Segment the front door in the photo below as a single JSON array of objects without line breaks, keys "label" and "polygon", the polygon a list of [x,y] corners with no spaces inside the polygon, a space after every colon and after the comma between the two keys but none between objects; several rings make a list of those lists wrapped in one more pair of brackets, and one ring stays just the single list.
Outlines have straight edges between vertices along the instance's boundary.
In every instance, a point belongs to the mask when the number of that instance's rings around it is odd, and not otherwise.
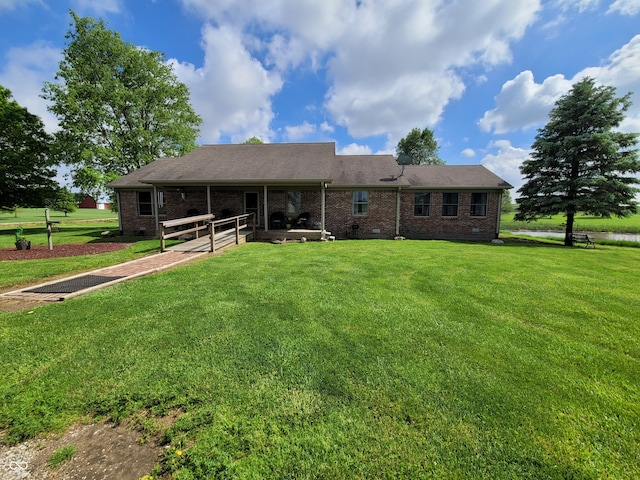
[{"label": "front door", "polygon": [[244,214],[255,213],[255,219],[256,225],[260,225],[259,197],[258,192],[244,192]]}]

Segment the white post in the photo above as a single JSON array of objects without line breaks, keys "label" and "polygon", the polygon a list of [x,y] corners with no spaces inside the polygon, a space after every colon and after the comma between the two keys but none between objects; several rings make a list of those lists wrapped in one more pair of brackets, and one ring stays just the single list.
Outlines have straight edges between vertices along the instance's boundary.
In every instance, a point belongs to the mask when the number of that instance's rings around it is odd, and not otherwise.
[{"label": "white post", "polygon": [[48,207],[45,211],[46,224],[48,240],[48,248],[49,250],[53,250],[52,236],[52,225],[50,220],[49,211]]}]

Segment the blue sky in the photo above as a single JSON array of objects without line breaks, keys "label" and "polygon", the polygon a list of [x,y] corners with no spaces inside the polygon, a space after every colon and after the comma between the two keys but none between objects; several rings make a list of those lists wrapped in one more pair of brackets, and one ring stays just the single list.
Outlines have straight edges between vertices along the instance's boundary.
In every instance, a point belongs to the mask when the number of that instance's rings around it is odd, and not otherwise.
[{"label": "blue sky", "polygon": [[440,144],[440,156],[449,164],[483,164],[518,188],[522,183],[518,167],[527,156],[538,128],[544,125],[554,102],[585,74],[617,89],[620,96],[632,90],[634,105],[621,129],[640,133],[640,0],[215,0],[0,0],[0,83],[11,90],[16,100],[44,120],[48,132],[58,127],[40,96],[43,81],[53,81],[71,19],[68,11],[103,19],[128,42],[164,53],[179,79],[190,87],[192,106],[203,118],[199,143],[239,143],[254,135],[268,142],[336,141],[337,153],[394,153],[397,142],[414,127],[432,127]]}]

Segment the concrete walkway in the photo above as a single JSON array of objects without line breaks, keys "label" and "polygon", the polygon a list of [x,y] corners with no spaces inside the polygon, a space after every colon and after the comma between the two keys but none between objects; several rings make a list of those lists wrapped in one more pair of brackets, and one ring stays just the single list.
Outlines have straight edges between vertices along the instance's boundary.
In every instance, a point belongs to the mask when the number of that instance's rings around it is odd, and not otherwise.
[{"label": "concrete walkway", "polygon": [[51,302],[60,301],[111,285],[167,269],[209,254],[205,252],[190,252],[168,251],[163,253],[156,254],[120,264],[74,275],[0,294],[0,299],[19,300],[35,302]]}]

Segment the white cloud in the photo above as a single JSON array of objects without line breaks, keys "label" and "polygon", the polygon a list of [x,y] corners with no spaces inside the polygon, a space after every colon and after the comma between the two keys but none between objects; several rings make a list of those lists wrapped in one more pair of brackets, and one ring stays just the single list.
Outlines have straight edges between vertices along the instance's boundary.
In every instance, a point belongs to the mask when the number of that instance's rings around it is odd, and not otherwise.
[{"label": "white cloud", "polygon": [[529,155],[531,151],[512,146],[509,140],[498,140],[489,144],[489,149],[497,149],[497,153],[488,153],[481,161],[482,165],[514,186],[512,193],[512,197],[516,198],[518,189],[523,185],[524,181],[519,169],[523,162]]},{"label": "white cloud", "polygon": [[561,75],[555,75],[544,80],[543,84],[536,84],[532,71],[523,71],[512,80],[506,81],[496,99],[497,107],[493,110],[487,111],[478,123],[483,131],[493,131],[499,134],[514,130],[531,128],[545,123],[548,114],[559,97],[568,91],[572,83]]},{"label": "white cloud", "polygon": [[329,133],[333,133],[335,130],[335,128],[327,122],[325,121],[326,122],[322,122],[320,126],[321,131]]},{"label": "white cloud", "polygon": [[623,95],[630,91],[634,92],[632,108],[627,112],[628,118],[622,126],[625,130],[632,127],[640,122],[640,35],[637,35],[628,43],[610,55],[607,63],[601,66],[586,68],[579,72],[570,80],[561,75],[548,76],[541,84],[536,83],[531,71],[525,71],[505,83],[496,99],[496,108],[486,112],[478,123],[482,130],[500,133],[539,126],[548,122],[548,114],[557,100],[569,90],[572,84],[587,76],[595,78],[599,83],[616,87],[618,95]]},{"label": "white cloud", "polygon": [[338,150],[337,155],[368,155],[372,154],[371,148],[365,145],[361,145],[354,143],[352,143]]},{"label": "white cloud", "polygon": [[170,60],[179,79],[190,87],[191,93],[191,103],[196,111],[203,119],[200,138],[204,143],[214,143],[219,141],[221,136],[228,135],[233,142],[241,142],[253,134],[267,140],[272,136],[269,125],[274,116],[269,98],[282,87],[282,80],[279,74],[266,70],[250,53],[243,45],[240,33],[227,25],[219,28],[207,25],[203,29],[203,46],[205,53],[204,65],[200,68],[188,63],[180,63],[175,59]]},{"label": "white cloud", "polygon": [[461,153],[463,156],[468,157],[473,157],[477,154],[476,153],[473,149],[469,148],[465,148]]},{"label": "white cloud", "polygon": [[555,4],[559,9],[563,11],[567,11],[573,9],[577,10],[580,13],[595,9],[599,6],[600,0],[556,0]]},{"label": "white cloud", "polygon": [[[349,135],[362,137],[385,133],[391,145],[417,125],[427,126],[436,124],[450,100],[461,98],[465,88],[460,71],[468,67],[497,65],[511,60],[510,43],[522,37],[527,27],[533,23],[540,8],[540,0],[494,0],[488,3],[469,0],[446,2],[415,0],[396,2],[373,0],[367,2],[279,0],[265,2],[261,0],[182,0],[185,6],[218,25],[228,25],[242,34],[241,40],[246,51],[261,59],[263,70],[270,66],[284,78],[288,70],[307,62],[314,69],[325,69],[330,83],[325,99],[325,107],[336,124],[347,128]],[[265,88],[261,92],[267,96],[271,88]]]},{"label": "white cloud", "polygon": [[634,16],[640,13],[640,0],[615,0],[610,6],[607,13],[618,13],[622,15]]},{"label": "white cloud", "polygon": [[293,142],[302,140],[316,132],[316,126],[305,121],[303,124],[295,126],[289,126],[285,127],[286,135],[286,139]]},{"label": "white cloud", "polygon": [[11,91],[14,99],[31,113],[40,117],[45,125],[45,130],[50,133],[56,130],[58,126],[56,117],[51,113],[47,111],[47,103],[40,96],[43,82],[53,80],[58,67],[58,63],[62,55],[59,50],[51,47],[44,43],[38,42],[29,46],[20,48],[14,48],[8,51],[4,68],[0,73],[0,83]]}]

